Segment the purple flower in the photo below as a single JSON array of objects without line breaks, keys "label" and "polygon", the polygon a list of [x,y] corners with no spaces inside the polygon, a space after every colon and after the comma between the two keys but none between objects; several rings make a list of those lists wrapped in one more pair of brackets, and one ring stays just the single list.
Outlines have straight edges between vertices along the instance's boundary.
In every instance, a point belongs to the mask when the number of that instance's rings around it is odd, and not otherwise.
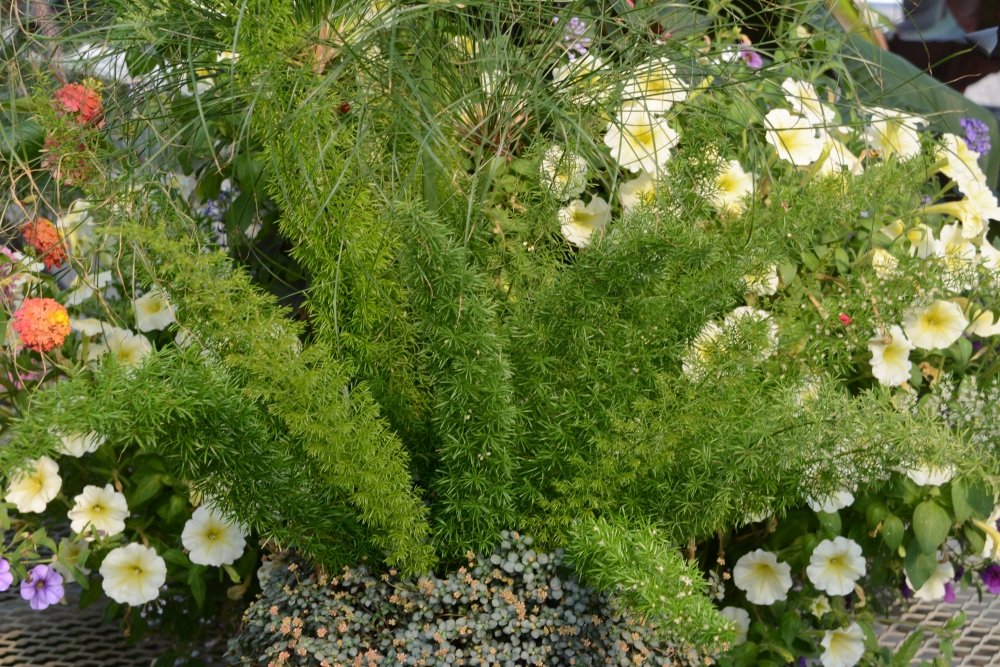
[{"label": "purple flower", "polygon": [[983,155],[989,152],[991,146],[988,126],[983,121],[970,117],[959,119],[959,123],[966,135],[966,142],[971,150]]},{"label": "purple flower", "polygon": [[[587,54],[592,38],[586,35],[587,27],[587,22],[578,17],[572,17],[565,26],[563,32],[562,45],[572,63],[579,57]],[[553,24],[557,24],[560,20],[559,17],[553,17]]]},{"label": "purple flower", "polygon": [[64,597],[63,579],[61,575],[47,565],[37,565],[29,572],[27,577],[22,581],[20,590],[22,598],[28,601],[31,608],[35,610],[43,610],[49,606],[60,601]]},{"label": "purple flower", "polygon": [[739,54],[747,66],[753,69],[759,69],[764,66],[763,59],[761,55],[750,47],[744,46],[739,46]]},{"label": "purple flower", "polygon": [[6,559],[0,558],[0,592],[8,590],[11,586],[13,582],[13,575],[10,570],[10,564]]},{"label": "purple flower", "polygon": [[981,577],[988,590],[991,594],[1000,594],[1000,564],[992,563],[980,573]]},{"label": "purple flower", "polygon": [[956,598],[956,594],[955,589],[953,583],[949,582],[944,585],[945,591],[943,601],[946,603],[953,603]]},{"label": "purple flower", "polygon": [[900,589],[902,596],[905,600],[910,600],[912,593],[911,589],[907,585],[904,576],[900,583]]}]

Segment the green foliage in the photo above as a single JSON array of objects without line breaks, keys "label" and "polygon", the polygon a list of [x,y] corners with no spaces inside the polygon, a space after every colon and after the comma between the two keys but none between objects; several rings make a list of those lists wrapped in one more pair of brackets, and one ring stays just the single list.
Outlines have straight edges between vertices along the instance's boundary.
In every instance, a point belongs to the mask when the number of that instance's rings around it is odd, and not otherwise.
[{"label": "green foliage", "polygon": [[732,641],[732,632],[705,596],[707,586],[698,569],[684,560],[668,538],[652,526],[599,518],[580,521],[574,528],[566,553],[583,580],[600,590],[611,591],[616,599],[627,608],[635,611],[655,624],[677,624],[675,634],[682,642],[697,646],[709,646]]},{"label": "green foliage", "polygon": [[[793,3],[771,16],[746,16],[726,3],[708,3],[710,10],[577,2],[565,11],[535,2],[317,3],[146,1],[120,11],[109,33],[141,71],[162,73],[125,96],[119,138],[144,159],[122,159],[120,169],[146,188],[126,195],[89,183],[108,237],[122,239],[116,267],[141,286],[164,286],[192,348],[178,351],[166,340],[141,368],[80,368],[38,395],[0,454],[6,476],[57,445],[50,431],[99,433],[164,460],[164,473],[217,501],[276,547],[294,546],[324,565],[383,561],[411,574],[495,543],[502,530],[526,529],[546,547],[568,546],[578,572],[657,624],[664,636],[705,648],[733,639],[708,600],[693,557],[717,547],[723,563],[733,532],[766,517],[782,516],[778,526],[748,527],[735,543],[768,542],[802,570],[817,542],[846,532],[881,559],[882,585],[904,570],[917,586],[934,572],[936,550],[959,525],[969,545],[980,538],[998,462],[987,426],[947,411],[942,373],[995,375],[998,354],[960,341],[949,351],[924,350],[905,389],[889,391],[873,375],[868,348],[920,300],[954,292],[946,258],[917,257],[905,233],[924,220],[939,234],[945,217],[924,207],[921,194],[940,198],[930,146],[910,160],[866,156],[863,174],[792,167],[775,157],[760,119],[771,108],[788,105],[779,85],[784,76],[847,75],[843,62],[827,63],[824,49],[849,43],[840,35],[791,39],[818,3]],[[303,307],[293,314],[221,253],[205,252],[190,216],[153,181],[146,158],[197,174],[201,196],[211,196],[228,176],[245,190],[227,216],[231,228],[275,220],[282,245],[270,262],[304,274]],[[618,165],[603,136],[621,108],[626,83],[643,63],[666,54],[677,64],[686,99],[661,113],[683,136],[657,182],[654,200],[628,211],[620,187],[634,183],[632,165]],[[610,200],[609,219],[583,244],[565,239],[566,201],[541,182],[542,157],[555,143],[585,160],[580,197]],[[945,494],[933,494],[900,477],[855,516],[802,511],[803,498],[883,482],[900,468],[952,463],[965,475]],[[787,660],[790,648],[812,650],[794,610],[780,610],[740,660]],[[560,78],[568,37],[552,12],[590,21],[594,48],[608,64],[579,78]],[[726,49],[746,46],[734,16],[775,41],[767,69],[755,71],[725,62]],[[718,178],[731,159],[753,173],[754,191],[730,209],[717,203]],[[844,137],[868,119],[848,96],[836,107]],[[140,507],[163,479],[140,471],[130,483]],[[1000,289],[984,280],[961,299],[1000,303]],[[824,99],[839,92],[865,93],[847,77],[819,84]],[[899,256],[897,270],[882,276],[871,260],[877,249]],[[755,291],[751,279],[777,272],[773,290]],[[216,51],[239,52],[222,65]]]},{"label": "green foliage", "polygon": [[153,280],[170,285],[179,321],[189,323],[194,339],[208,351],[218,356],[242,384],[245,397],[263,403],[301,445],[332,486],[343,491],[360,514],[360,518],[373,529],[373,541],[387,552],[388,561],[410,571],[421,571],[431,563],[429,548],[424,542],[427,526],[424,510],[412,488],[406,457],[398,439],[385,425],[364,384],[349,384],[350,372],[321,342],[303,350],[297,337],[298,327],[288,321],[273,299],[255,290],[242,272],[233,271],[222,257],[192,252],[192,246],[176,239],[165,228],[147,227],[128,230]]},{"label": "green foliage", "polygon": [[508,346],[482,276],[470,266],[467,251],[452,240],[446,227],[424,211],[399,209],[395,214],[401,226],[409,231],[410,239],[399,261],[403,278],[410,286],[411,310],[423,352],[421,365],[426,376],[432,379],[432,433],[437,445],[438,469],[431,481],[437,529],[444,549],[460,553],[482,549],[495,542],[501,530],[518,522],[514,513],[513,473],[515,438],[520,432],[509,363],[504,353]]}]

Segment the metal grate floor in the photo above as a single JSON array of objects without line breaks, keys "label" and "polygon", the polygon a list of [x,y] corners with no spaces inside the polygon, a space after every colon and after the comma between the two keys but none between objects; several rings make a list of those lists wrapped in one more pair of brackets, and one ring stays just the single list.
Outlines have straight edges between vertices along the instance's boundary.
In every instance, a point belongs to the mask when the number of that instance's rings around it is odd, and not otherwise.
[{"label": "metal grate floor", "polygon": [[15,589],[0,594],[0,667],[149,667],[162,653],[165,647],[162,643],[147,641],[129,646],[118,627],[101,623],[103,608],[99,603],[82,610],[77,607],[75,591],[67,590],[69,600],[64,604],[55,605],[41,612],[31,610]]},{"label": "metal grate floor", "polygon": [[[33,612],[13,589],[0,595],[0,667],[150,667],[166,647],[163,643],[152,641],[129,645],[116,626],[101,623],[102,608],[99,603],[81,611],[76,605],[74,592],[69,592],[70,599],[66,604],[56,605],[42,612]],[[981,602],[974,588],[959,593],[954,603],[917,603],[902,611],[892,624],[882,627],[879,636],[880,645],[897,647],[916,625],[941,627],[961,611],[966,612],[967,622],[956,639],[954,649],[954,665],[965,667],[985,667],[1000,664],[1000,596],[985,594]],[[917,659],[928,660],[938,657],[939,640],[929,634]]]},{"label": "metal grate floor", "polygon": [[[917,624],[926,627],[942,627],[958,613],[964,611],[966,615],[966,623],[955,639],[953,665],[975,667],[1000,665],[1000,596],[985,593],[981,602],[974,587],[964,591],[958,591],[954,603],[917,603],[901,611],[895,621],[887,627],[883,627],[879,637],[879,644],[895,648],[901,643]],[[927,638],[918,656],[918,660],[931,660],[939,655],[939,639],[927,632]]]}]

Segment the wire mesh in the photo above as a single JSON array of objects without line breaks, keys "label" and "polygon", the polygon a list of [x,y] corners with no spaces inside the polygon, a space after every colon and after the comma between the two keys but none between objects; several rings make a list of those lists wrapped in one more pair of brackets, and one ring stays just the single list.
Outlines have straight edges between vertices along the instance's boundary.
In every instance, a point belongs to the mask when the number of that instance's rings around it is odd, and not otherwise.
[{"label": "wire mesh", "polygon": [[166,647],[162,642],[148,639],[133,645],[128,643],[118,625],[102,623],[103,605],[96,604],[82,610],[78,606],[76,593],[68,590],[66,603],[52,606],[43,611],[32,611],[15,590],[0,594],[0,667],[148,667],[162,654]]},{"label": "wire mesh", "polygon": [[[973,588],[963,591],[959,591],[954,602],[917,603],[899,611],[892,624],[882,628],[878,638],[880,644],[894,648],[899,646],[916,625],[940,628],[962,611],[966,613],[966,623],[960,630],[954,644],[953,665],[969,667],[1000,665],[1000,596],[985,593],[980,601],[978,592]],[[940,638],[929,634],[917,657],[918,661],[931,660],[940,654]]]}]

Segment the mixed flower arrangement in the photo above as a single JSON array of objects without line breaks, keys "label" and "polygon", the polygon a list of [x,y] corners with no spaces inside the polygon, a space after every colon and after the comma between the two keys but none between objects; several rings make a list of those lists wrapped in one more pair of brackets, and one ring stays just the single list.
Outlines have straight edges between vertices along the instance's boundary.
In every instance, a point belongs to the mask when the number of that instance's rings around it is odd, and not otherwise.
[{"label": "mixed flower arrangement", "polygon": [[[110,36],[139,22],[159,41],[125,59],[136,66],[125,85],[83,79],[37,94],[32,121],[47,132],[34,154],[11,167],[18,219],[0,276],[8,312],[5,428],[0,591],[15,587],[36,611],[64,600],[69,579],[119,605],[131,628],[150,623],[180,632],[250,590],[259,550],[297,549],[323,566],[398,565],[408,575],[488,551],[504,530],[529,530],[546,546],[564,547],[580,579],[610,593],[670,639],[724,665],[902,663],[917,654],[921,632],[894,653],[878,645],[874,624],[903,599],[948,600],[960,584],[1000,592],[997,474],[1000,258],[989,228],[1000,208],[983,165],[995,126],[972,114],[948,119],[870,99],[827,59],[836,36],[812,2],[776,13],[773,44],[750,38],[720,2],[670,21],[649,3],[620,11],[584,2],[557,5],[437,2],[417,11],[392,3],[332,8],[321,17],[263,3],[249,23],[234,20],[227,3],[209,3],[203,29],[212,48],[186,52],[150,26],[172,14],[121,12]],[[176,130],[183,141],[148,148],[141,142]],[[294,643],[272,665],[296,664]]]}]

